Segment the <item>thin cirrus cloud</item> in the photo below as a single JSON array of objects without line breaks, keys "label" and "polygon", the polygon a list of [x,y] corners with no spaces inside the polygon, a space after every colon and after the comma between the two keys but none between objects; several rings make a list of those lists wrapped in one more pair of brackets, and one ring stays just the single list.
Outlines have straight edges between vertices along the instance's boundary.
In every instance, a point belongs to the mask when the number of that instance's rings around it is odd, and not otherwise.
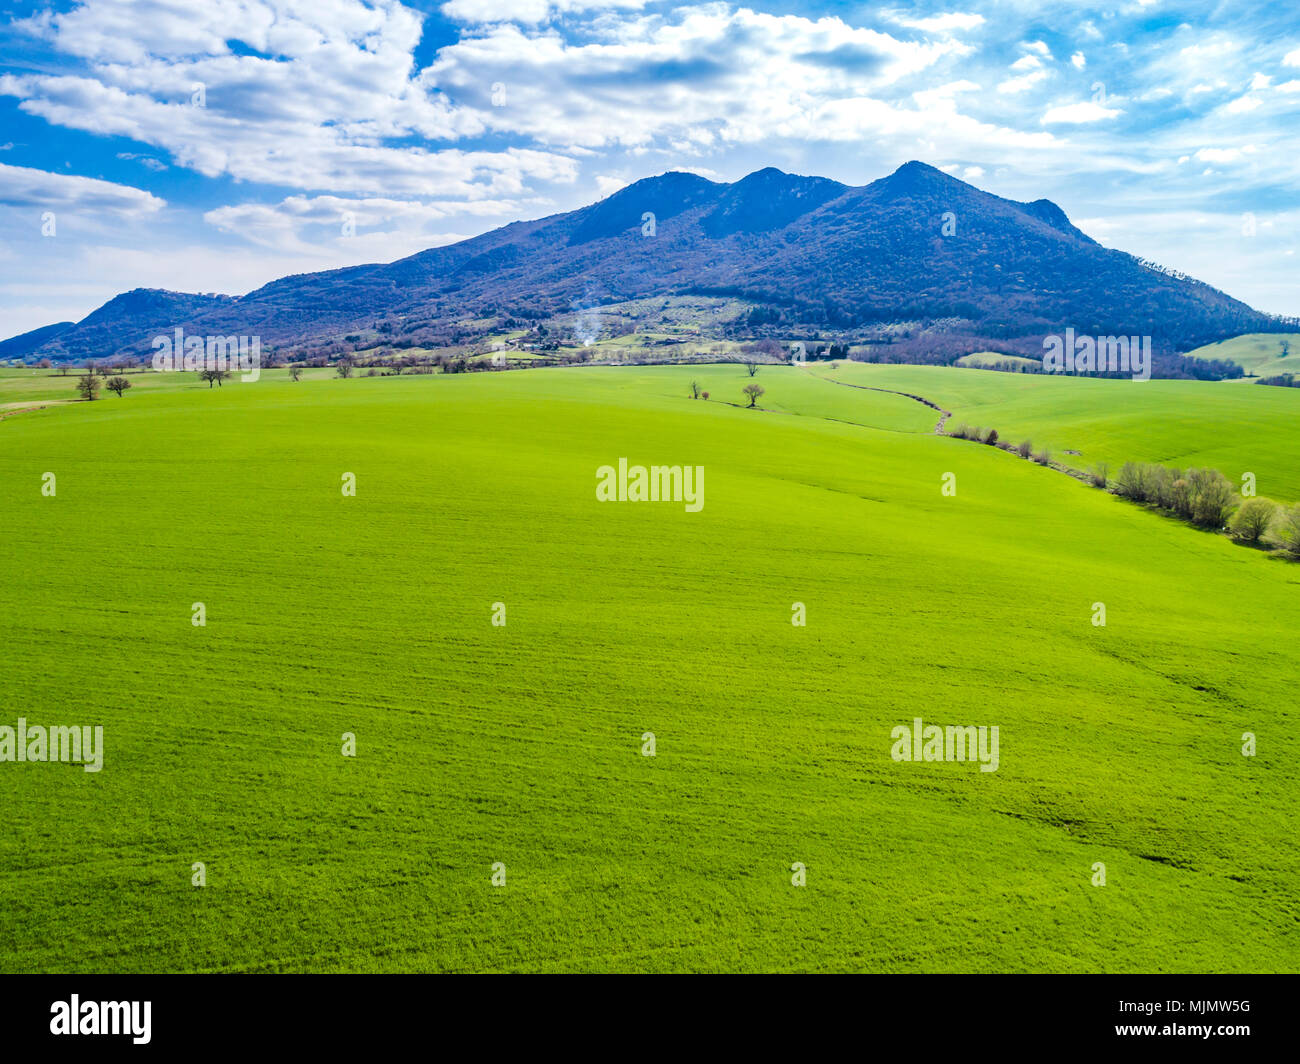
[{"label": "thin cirrus cloud", "polygon": [[[97,217],[132,264],[148,262],[139,218],[168,219],[173,241],[191,241],[214,275],[204,289],[236,290],[251,274],[237,252],[255,247],[264,261],[304,269],[391,257],[515,219],[580,206],[616,186],[671,168],[732,179],[766,164],[862,184],[915,157],[1016,199],[1052,198],[1106,234],[1126,231],[1104,222],[1145,210],[1141,253],[1176,266],[1206,260],[1212,282],[1269,310],[1300,310],[1278,281],[1294,263],[1295,234],[1284,225],[1258,226],[1261,238],[1221,270],[1189,245],[1197,236],[1172,219],[1215,214],[1234,230],[1241,211],[1284,217],[1300,183],[1300,158],[1282,149],[1300,109],[1300,38],[1262,2],[1233,8],[1189,0],[1172,20],[1157,5],[1024,7],[991,2],[858,7],[801,0],[731,2],[676,0],[340,0],[310,4],[292,0],[98,0],[0,23],[0,101],[45,133],[0,129],[10,167],[0,170],[0,229],[11,242],[34,241],[30,212],[51,204]],[[106,297],[132,280],[116,269],[102,279]],[[356,223],[353,240],[338,240],[344,215]],[[86,255],[87,268],[111,255]]]}]

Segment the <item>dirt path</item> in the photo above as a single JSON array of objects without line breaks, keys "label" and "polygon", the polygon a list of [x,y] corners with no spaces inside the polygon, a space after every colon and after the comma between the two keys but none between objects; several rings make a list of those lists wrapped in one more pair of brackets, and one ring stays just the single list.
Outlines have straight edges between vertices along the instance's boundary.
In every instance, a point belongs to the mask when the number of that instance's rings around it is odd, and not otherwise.
[{"label": "dirt path", "polygon": [[65,405],[72,400],[38,400],[9,403],[0,408],[0,421],[24,412],[43,409],[49,406],[60,405]]},{"label": "dirt path", "polygon": [[[944,409],[937,404],[919,395],[881,388],[848,383],[817,375],[809,374],[817,379],[847,387],[869,390],[902,396],[913,400],[940,412],[941,416],[932,433],[955,439],[963,438],[946,433],[944,429],[947,420],[953,416],[951,412]],[[1092,484],[1091,474],[1050,459],[1044,466],[1087,484]],[[1014,448],[1008,443],[999,442],[995,447],[1008,453],[1014,453]],[[974,440],[968,442],[986,445]]]},{"label": "dirt path", "polygon": [[937,404],[921,396],[883,388],[853,384],[808,373],[816,379],[841,386],[874,391],[902,396],[918,402],[939,412],[941,416],[933,431],[934,435],[945,435],[944,428],[946,421],[953,416],[951,412],[944,409]]}]

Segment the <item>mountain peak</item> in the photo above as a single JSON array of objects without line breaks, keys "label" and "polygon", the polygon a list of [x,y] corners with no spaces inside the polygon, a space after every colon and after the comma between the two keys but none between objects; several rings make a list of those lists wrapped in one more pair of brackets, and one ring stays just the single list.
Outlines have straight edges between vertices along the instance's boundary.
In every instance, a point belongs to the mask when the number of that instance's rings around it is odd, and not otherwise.
[{"label": "mountain peak", "polygon": [[714,239],[737,233],[761,233],[783,228],[845,192],[847,187],[830,179],[788,174],[774,167],[766,167],[750,174],[725,188],[719,199],[718,206],[701,222],[705,233]]},{"label": "mountain peak", "polygon": [[914,177],[924,175],[932,175],[942,177],[950,176],[933,166],[918,160],[910,160],[897,168],[891,177]]},{"label": "mountain peak", "polygon": [[965,185],[960,180],[924,162],[913,160],[905,163],[877,184],[896,191],[903,192],[930,190]]},{"label": "mountain peak", "polygon": [[755,183],[786,179],[792,176],[774,166],[768,166],[752,172],[739,180],[734,184]]},{"label": "mountain peak", "polygon": [[1089,243],[1096,243],[1071,223],[1065,211],[1050,199],[1042,198],[1021,205],[1021,209],[1026,213],[1059,231],[1076,237]]},{"label": "mountain peak", "polygon": [[669,171],[660,175],[641,179],[617,191],[593,205],[574,213],[578,223],[571,233],[568,243],[572,246],[615,235],[641,226],[647,212],[659,220],[669,219],[716,197],[718,190],[725,187],[699,175],[682,171]]}]

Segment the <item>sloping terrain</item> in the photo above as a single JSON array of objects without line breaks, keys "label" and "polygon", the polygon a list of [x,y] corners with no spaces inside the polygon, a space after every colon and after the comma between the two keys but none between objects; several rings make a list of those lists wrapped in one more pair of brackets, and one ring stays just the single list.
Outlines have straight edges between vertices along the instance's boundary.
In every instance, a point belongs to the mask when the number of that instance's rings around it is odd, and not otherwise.
[{"label": "sloping terrain", "polygon": [[[0,763],[0,971],[562,970],[1143,971],[1298,971],[1294,660],[1300,569],[1171,522],[999,451],[932,435],[929,409],[894,395],[842,387],[793,368],[759,371],[767,411],[741,410],[744,369],[708,368],[709,402],[687,399],[695,366],[290,381],[281,373],[215,390],[178,375],[119,399],[23,413],[0,423],[0,526],[10,558],[0,577],[0,723],[103,725],[104,768]],[[595,470],[618,460],[703,466],[705,505],[598,503]],[[1000,727],[1000,767],[892,761],[893,728],[925,723]],[[57,496],[40,494],[45,471],[57,472]],[[1246,731],[1258,735],[1257,757],[1241,756]],[[205,863],[207,887],[191,886],[194,862]],[[356,474],[356,497],[340,493],[343,473]]]}]

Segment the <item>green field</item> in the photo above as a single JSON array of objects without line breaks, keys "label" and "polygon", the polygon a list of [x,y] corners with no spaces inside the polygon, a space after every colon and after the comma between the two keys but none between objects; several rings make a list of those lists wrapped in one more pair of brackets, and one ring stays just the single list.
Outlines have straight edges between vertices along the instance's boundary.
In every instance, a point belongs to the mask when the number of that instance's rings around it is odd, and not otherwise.
[{"label": "green field", "polygon": [[[1213,344],[1203,346],[1188,353],[1190,357],[1233,361],[1244,368],[1247,374],[1264,377],[1285,373],[1296,373],[1300,363],[1300,334],[1255,333],[1246,334]],[[1289,354],[1283,358],[1281,348],[1283,340],[1289,344]]]},{"label": "green field", "polygon": [[[964,419],[1092,460],[1146,459],[1255,470],[1262,495],[1300,500],[1292,440],[1300,394],[1238,385],[1078,380],[947,368],[824,365],[761,368],[762,410],[742,410],[743,366],[601,367],[340,380],[323,370],[210,389],[190,375],[141,375],[127,396],[20,411],[0,421],[0,528],[8,553],[0,584],[0,724],[103,725],[104,768],[0,762],[0,971],[1300,971],[1300,844],[1294,827],[1300,738],[1292,730],[1300,566],[1182,525],[1003,452],[934,434],[936,412],[890,390],[924,395]],[[929,724],[999,726],[1000,766],[892,760],[892,730],[919,716]],[[618,462],[703,466],[705,504],[597,502],[596,470]],[[0,372],[0,404],[72,397],[72,379]],[[1257,735],[1257,757],[1242,756],[1242,733]],[[206,864],[206,887],[191,886],[194,862]],[[356,757],[341,756],[343,733],[356,735]],[[791,625],[793,603],[806,606],[807,627]],[[687,398],[694,379],[712,398]]]},{"label": "green field", "polygon": [[952,412],[947,428],[963,424],[997,429],[1002,439],[1015,442],[1030,438],[1036,447],[1048,447],[1056,461],[1083,471],[1100,461],[1110,464],[1112,475],[1124,461],[1151,461],[1175,467],[1214,467],[1239,484],[1243,473],[1254,472],[1259,494],[1284,502],[1300,502],[1300,467],[1294,442],[1300,421],[1300,394],[1294,389],[1242,385],[1237,382],[1158,380],[1140,381],[972,371],[946,367],[873,365],[845,362],[832,369],[829,364],[810,364],[809,371],[830,380],[921,394]]}]

